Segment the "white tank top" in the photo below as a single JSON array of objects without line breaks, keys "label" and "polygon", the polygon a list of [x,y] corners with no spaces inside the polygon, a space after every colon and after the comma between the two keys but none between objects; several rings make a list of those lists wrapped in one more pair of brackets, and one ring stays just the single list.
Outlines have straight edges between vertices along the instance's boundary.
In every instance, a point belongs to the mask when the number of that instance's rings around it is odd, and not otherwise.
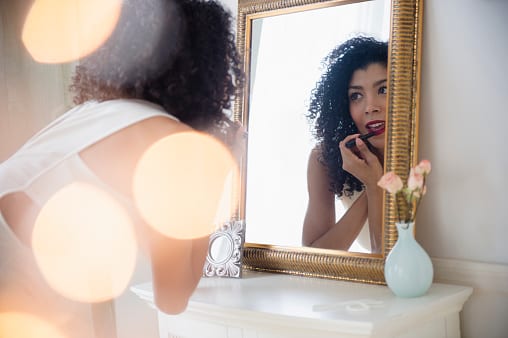
[{"label": "white tank top", "polygon": [[[349,250],[355,252],[365,252],[370,253],[372,252],[370,238],[369,224],[368,219],[363,226],[360,232]],[[355,191],[352,197],[342,196],[339,200],[343,205],[346,210],[352,205],[361,194],[361,192]]]}]

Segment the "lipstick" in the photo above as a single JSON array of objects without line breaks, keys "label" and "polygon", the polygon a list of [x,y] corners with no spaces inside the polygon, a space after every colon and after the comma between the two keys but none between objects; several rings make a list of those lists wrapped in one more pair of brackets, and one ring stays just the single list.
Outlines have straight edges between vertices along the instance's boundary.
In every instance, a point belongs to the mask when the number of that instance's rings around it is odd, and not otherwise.
[{"label": "lipstick", "polygon": [[[363,141],[364,141],[371,137],[379,134],[382,133],[382,129],[381,131],[372,131],[366,134],[361,135],[357,138],[359,138]],[[348,141],[345,145],[347,148],[351,148],[355,146],[356,144],[356,138]]]}]

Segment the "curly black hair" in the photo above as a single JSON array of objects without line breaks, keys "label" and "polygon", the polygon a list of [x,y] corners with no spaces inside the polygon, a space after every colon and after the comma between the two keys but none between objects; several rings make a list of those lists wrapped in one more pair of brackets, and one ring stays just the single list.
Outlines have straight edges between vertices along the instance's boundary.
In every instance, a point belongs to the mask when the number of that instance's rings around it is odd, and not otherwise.
[{"label": "curly black hair", "polygon": [[359,69],[364,69],[373,62],[387,65],[388,51],[388,43],[379,41],[371,37],[357,36],[346,41],[331,51],[324,60],[325,70],[312,92],[307,117],[313,124],[313,134],[320,146],[321,154],[318,160],[326,166],[330,180],[330,190],[339,197],[353,195],[355,191],[363,191],[363,184],[355,177],[342,168],[343,163],[338,144],[347,136],[359,132],[350,114],[349,108],[348,87],[354,72]]},{"label": "curly black hair", "polygon": [[74,93],[74,103],[79,104],[89,100],[103,101],[120,98],[139,99],[146,100],[159,105],[185,123],[198,130],[217,129],[225,124],[225,110],[231,109],[231,103],[242,88],[244,77],[236,47],[234,34],[231,28],[233,16],[216,1],[196,0],[133,0],[124,2],[118,23],[110,37],[99,50],[79,62],[72,80],[71,89]]}]

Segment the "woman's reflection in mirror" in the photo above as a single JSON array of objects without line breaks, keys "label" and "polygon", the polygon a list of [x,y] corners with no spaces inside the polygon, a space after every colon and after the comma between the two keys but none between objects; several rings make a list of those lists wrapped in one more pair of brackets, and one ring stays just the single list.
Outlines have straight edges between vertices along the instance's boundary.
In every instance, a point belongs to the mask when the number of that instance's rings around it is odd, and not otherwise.
[{"label": "woman's reflection in mirror", "polygon": [[[316,145],[311,152],[308,160],[307,181],[309,200],[304,222],[302,237],[302,244],[307,246],[339,250],[348,250],[355,241],[368,252],[377,253],[382,250],[382,206],[383,194],[377,183],[383,173],[385,142],[384,135],[387,93],[387,62],[388,44],[370,37],[358,36],[348,40],[332,50],[325,60],[326,69],[312,92],[308,115],[316,141]],[[335,203],[337,197],[347,209],[342,215],[336,216]],[[376,135],[363,141],[357,137],[372,132]],[[355,145],[350,148],[344,144],[355,138]]]},{"label": "woman's reflection in mirror", "polygon": [[[236,48],[231,14],[217,1],[187,0],[124,1],[119,21],[111,37],[100,49],[79,61],[71,86],[76,105],[36,135],[0,166],[0,212],[1,294],[0,309],[27,312],[47,319],[60,328],[72,328],[72,337],[92,337],[87,303],[110,300],[115,294],[84,299],[85,295],[69,293],[73,284],[86,286],[90,277],[90,292],[109,288],[98,288],[99,273],[86,275],[75,283],[64,283],[71,275],[58,277],[46,275],[39,257],[33,257],[36,239],[61,239],[54,244],[42,243],[38,248],[49,250],[48,259],[55,251],[59,262],[69,258],[68,251],[84,245],[85,238],[76,235],[95,225],[96,221],[104,221],[104,227],[91,236],[92,243],[81,256],[99,257],[98,269],[105,273],[106,285],[116,286],[122,284],[115,274],[116,264],[100,265],[108,257],[99,255],[93,238],[107,234],[111,222],[89,208],[98,200],[94,198],[73,204],[73,208],[57,205],[53,220],[63,218],[70,210],[83,211],[82,224],[62,221],[63,230],[59,232],[57,222],[49,222],[50,231],[38,230],[40,216],[50,214],[46,207],[59,201],[73,203],[72,196],[85,197],[96,191],[114,206],[108,209],[125,211],[151,264],[156,305],[166,313],[178,313],[184,310],[201,277],[218,202],[223,194],[224,181],[231,173],[234,149],[222,152],[224,143],[233,143],[236,137],[243,138],[243,128],[229,120],[226,113],[244,80]],[[124,248],[120,237],[114,236],[105,252],[114,253]],[[69,260],[74,271],[93,265]],[[56,284],[62,286],[64,290],[55,289]],[[160,230],[167,225],[168,233]]]}]

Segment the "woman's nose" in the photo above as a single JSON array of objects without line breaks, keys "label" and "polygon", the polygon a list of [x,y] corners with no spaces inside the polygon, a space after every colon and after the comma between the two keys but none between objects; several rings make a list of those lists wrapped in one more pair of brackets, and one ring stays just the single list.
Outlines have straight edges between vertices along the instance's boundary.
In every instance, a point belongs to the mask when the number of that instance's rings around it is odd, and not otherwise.
[{"label": "woman's nose", "polygon": [[377,113],[381,111],[381,103],[377,97],[368,97],[367,99],[366,112],[365,110],[366,114],[368,114]]},{"label": "woman's nose", "polygon": [[380,112],[381,110],[380,106],[376,104],[368,104],[366,108],[366,114],[370,114]]}]

